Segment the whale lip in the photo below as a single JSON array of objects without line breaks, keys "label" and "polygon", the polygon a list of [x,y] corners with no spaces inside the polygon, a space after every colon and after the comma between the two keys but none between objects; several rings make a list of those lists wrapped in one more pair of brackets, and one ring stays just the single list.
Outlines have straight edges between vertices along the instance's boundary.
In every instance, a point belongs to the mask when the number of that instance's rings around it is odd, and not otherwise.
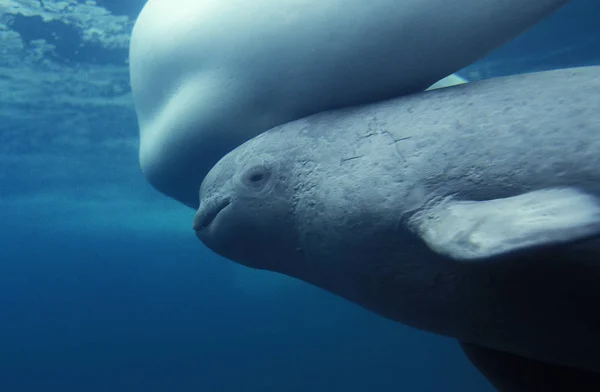
[{"label": "whale lip", "polygon": [[[197,232],[201,231],[209,227],[211,224],[222,211],[231,204],[231,200],[227,198],[220,201],[211,201],[203,203],[202,202],[194,218],[193,225],[193,229]],[[203,208],[203,204],[206,205]]]}]

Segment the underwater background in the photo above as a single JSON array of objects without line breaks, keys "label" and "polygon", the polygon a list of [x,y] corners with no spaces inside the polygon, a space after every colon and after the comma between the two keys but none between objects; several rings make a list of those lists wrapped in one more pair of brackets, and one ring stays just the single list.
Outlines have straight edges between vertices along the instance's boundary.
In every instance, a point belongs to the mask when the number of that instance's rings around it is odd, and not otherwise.
[{"label": "underwater background", "polygon": [[[191,227],[194,212],[157,193],[144,181],[137,163],[138,131],[130,94],[127,64],[128,38],[143,0],[66,1],[52,0],[0,0],[0,392],[41,391],[176,391],[346,391],[493,391],[485,379],[471,366],[453,340],[417,331],[384,319],[332,295],[298,281],[272,273],[250,270],[214,255],[197,240]],[[570,4],[522,36],[459,73],[470,80],[563,67],[600,64],[600,1],[574,0]]]}]

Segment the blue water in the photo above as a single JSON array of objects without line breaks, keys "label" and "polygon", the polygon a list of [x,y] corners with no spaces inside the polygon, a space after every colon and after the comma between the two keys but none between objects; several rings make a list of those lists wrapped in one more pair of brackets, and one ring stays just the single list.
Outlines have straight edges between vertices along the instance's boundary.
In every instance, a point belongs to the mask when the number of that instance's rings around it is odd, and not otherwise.
[{"label": "blue water", "polygon": [[[158,194],[145,183],[136,164],[137,132],[134,113],[129,105],[125,47],[82,46],[77,28],[59,21],[45,22],[42,18],[10,13],[0,5],[0,20],[19,34],[27,45],[23,48],[9,47],[6,36],[0,36],[0,278],[0,392],[41,391],[184,391],[462,391],[492,391],[491,387],[466,360],[454,341],[409,329],[375,315],[334,296],[289,278],[247,269],[213,255],[196,240],[190,227],[193,212]],[[462,72],[466,77],[481,78],[544,69],[600,63],[600,3],[596,0],[574,0],[572,4],[514,41]],[[115,15],[126,15],[131,22],[143,4],[139,1],[97,1]],[[56,46],[54,51],[36,59],[32,41],[41,37]]]}]

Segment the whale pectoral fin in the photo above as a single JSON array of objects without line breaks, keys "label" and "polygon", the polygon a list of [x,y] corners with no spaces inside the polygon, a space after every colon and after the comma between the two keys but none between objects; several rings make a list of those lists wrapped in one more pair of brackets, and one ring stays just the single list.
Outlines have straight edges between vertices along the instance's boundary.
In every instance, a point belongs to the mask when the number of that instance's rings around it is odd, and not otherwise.
[{"label": "whale pectoral fin", "polygon": [[426,91],[443,88],[468,83],[468,81],[462,77],[457,74],[452,74],[435,83],[428,88],[427,87]]},{"label": "whale pectoral fin", "polygon": [[597,197],[573,188],[552,188],[527,193],[511,197],[486,201],[465,201],[447,200],[417,214],[412,218],[410,223],[413,229],[433,251],[459,261],[471,261],[490,259],[509,254],[580,241],[600,235],[600,201]]},{"label": "whale pectoral fin", "polygon": [[586,370],[562,366],[491,349],[463,342],[459,342],[469,361],[490,381],[490,383],[501,392],[521,392],[542,391],[546,392],[559,391],[600,391],[600,374]]}]

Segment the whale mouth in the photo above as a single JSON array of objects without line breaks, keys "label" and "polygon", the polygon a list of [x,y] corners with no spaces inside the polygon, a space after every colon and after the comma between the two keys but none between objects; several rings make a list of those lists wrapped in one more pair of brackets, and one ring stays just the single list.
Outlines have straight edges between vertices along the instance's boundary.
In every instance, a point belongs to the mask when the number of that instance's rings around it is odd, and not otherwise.
[{"label": "whale mouth", "polygon": [[206,209],[201,207],[200,208],[194,217],[193,228],[197,232],[207,228],[225,208],[231,204],[231,202],[228,198],[216,203],[207,203]]}]

